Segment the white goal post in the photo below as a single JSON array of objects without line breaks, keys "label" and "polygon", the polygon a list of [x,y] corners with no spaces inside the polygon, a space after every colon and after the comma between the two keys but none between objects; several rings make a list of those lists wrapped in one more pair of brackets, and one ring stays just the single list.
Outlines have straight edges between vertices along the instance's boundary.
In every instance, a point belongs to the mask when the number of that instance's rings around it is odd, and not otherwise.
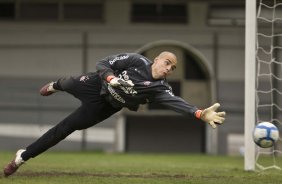
[{"label": "white goal post", "polygon": [[245,5],[246,5],[245,24],[245,104],[244,130],[244,136],[245,134],[244,140],[245,144],[244,149],[245,147],[244,156],[244,169],[247,171],[251,171],[255,170],[255,145],[253,141],[252,135],[252,131],[255,126],[255,109],[256,111],[255,104],[255,98],[256,73],[255,75],[256,69],[256,0],[246,0]]},{"label": "white goal post", "polygon": [[[282,170],[282,164],[281,160],[282,152],[282,99],[282,10],[282,0],[246,0],[245,42],[245,111],[244,123],[245,127],[244,134],[245,132],[244,168],[246,171],[274,169]],[[261,148],[254,145],[252,134],[255,126],[259,123],[264,121],[272,123],[280,130],[280,136],[278,141],[271,148]]]}]

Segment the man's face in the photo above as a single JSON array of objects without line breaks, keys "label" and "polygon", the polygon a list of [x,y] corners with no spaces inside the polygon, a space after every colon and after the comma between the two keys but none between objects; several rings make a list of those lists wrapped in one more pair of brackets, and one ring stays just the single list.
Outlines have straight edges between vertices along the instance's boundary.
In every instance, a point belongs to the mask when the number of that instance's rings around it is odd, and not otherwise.
[{"label": "man's face", "polygon": [[158,79],[166,78],[166,76],[170,75],[176,68],[177,59],[176,59],[175,55],[171,54],[172,53],[168,53],[166,54],[162,54],[155,58],[152,70],[153,74],[153,78]]}]

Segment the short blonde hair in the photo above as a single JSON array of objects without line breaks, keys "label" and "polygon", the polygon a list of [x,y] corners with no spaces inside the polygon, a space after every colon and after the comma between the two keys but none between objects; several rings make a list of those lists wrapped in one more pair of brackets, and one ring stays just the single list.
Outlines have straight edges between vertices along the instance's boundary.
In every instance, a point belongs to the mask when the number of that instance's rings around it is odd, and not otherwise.
[{"label": "short blonde hair", "polygon": [[171,62],[175,62],[172,64],[176,65],[177,63],[177,56],[173,53],[168,51],[164,51],[160,53],[157,57],[157,58],[161,58],[166,56],[169,55],[173,57],[174,59],[175,60]]}]

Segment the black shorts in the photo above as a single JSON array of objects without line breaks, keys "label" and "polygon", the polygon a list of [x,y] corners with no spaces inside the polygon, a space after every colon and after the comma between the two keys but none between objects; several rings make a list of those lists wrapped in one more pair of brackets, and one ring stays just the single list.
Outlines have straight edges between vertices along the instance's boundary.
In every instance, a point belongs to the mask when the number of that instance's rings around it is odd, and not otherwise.
[{"label": "black shorts", "polygon": [[54,88],[71,94],[75,97],[79,99],[82,103],[81,107],[77,110],[80,112],[76,114],[80,119],[76,121],[80,121],[79,125],[80,126],[76,125],[76,129],[84,129],[94,125],[104,120],[115,113],[122,109],[120,108],[116,108],[111,105],[100,93],[102,85],[101,77],[95,72],[93,73],[89,73],[76,77],[62,78],[57,81]]}]

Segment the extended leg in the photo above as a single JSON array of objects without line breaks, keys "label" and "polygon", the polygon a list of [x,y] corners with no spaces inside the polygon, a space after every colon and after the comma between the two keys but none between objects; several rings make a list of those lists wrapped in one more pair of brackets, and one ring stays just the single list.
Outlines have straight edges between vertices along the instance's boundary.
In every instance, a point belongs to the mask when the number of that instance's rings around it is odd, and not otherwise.
[{"label": "extended leg", "polygon": [[23,163],[29,159],[37,156],[63,140],[69,135],[76,130],[85,129],[94,125],[104,120],[113,114],[120,110],[111,106],[104,98],[100,96],[101,84],[101,80],[96,73],[93,73],[88,75],[84,75],[74,78],[73,77],[60,79],[54,83],[53,82],[50,88],[50,84],[44,87],[47,92],[51,94],[56,90],[65,91],[71,94],[80,100],[82,104],[79,108],[63,120],[58,124],[49,130],[33,143],[28,146],[25,150],[21,149],[16,153],[16,157],[4,168],[4,175],[8,176],[16,172],[16,171]]},{"label": "extended leg", "polygon": [[25,152],[22,155],[23,160],[26,161],[31,158],[33,158],[52,147],[58,143],[63,140],[69,135],[75,131],[90,127],[94,124],[98,123],[97,119],[98,115],[94,116],[88,112],[92,110],[87,108],[89,108],[89,107],[85,105],[84,104],[54,127],[50,129],[45,133],[38,139],[33,143],[27,147]]},{"label": "extended leg", "polygon": [[47,150],[58,143],[64,139],[69,135],[76,130],[80,130],[85,129],[94,125],[102,121],[110,116],[120,110],[112,107],[106,102],[101,101],[100,105],[86,104],[83,105],[62,121],[54,127],[49,130],[33,143],[26,148],[26,150],[19,150],[16,154],[15,158],[4,168],[4,174],[6,177],[11,175],[16,172],[19,167],[26,161],[31,158],[33,158]]}]

